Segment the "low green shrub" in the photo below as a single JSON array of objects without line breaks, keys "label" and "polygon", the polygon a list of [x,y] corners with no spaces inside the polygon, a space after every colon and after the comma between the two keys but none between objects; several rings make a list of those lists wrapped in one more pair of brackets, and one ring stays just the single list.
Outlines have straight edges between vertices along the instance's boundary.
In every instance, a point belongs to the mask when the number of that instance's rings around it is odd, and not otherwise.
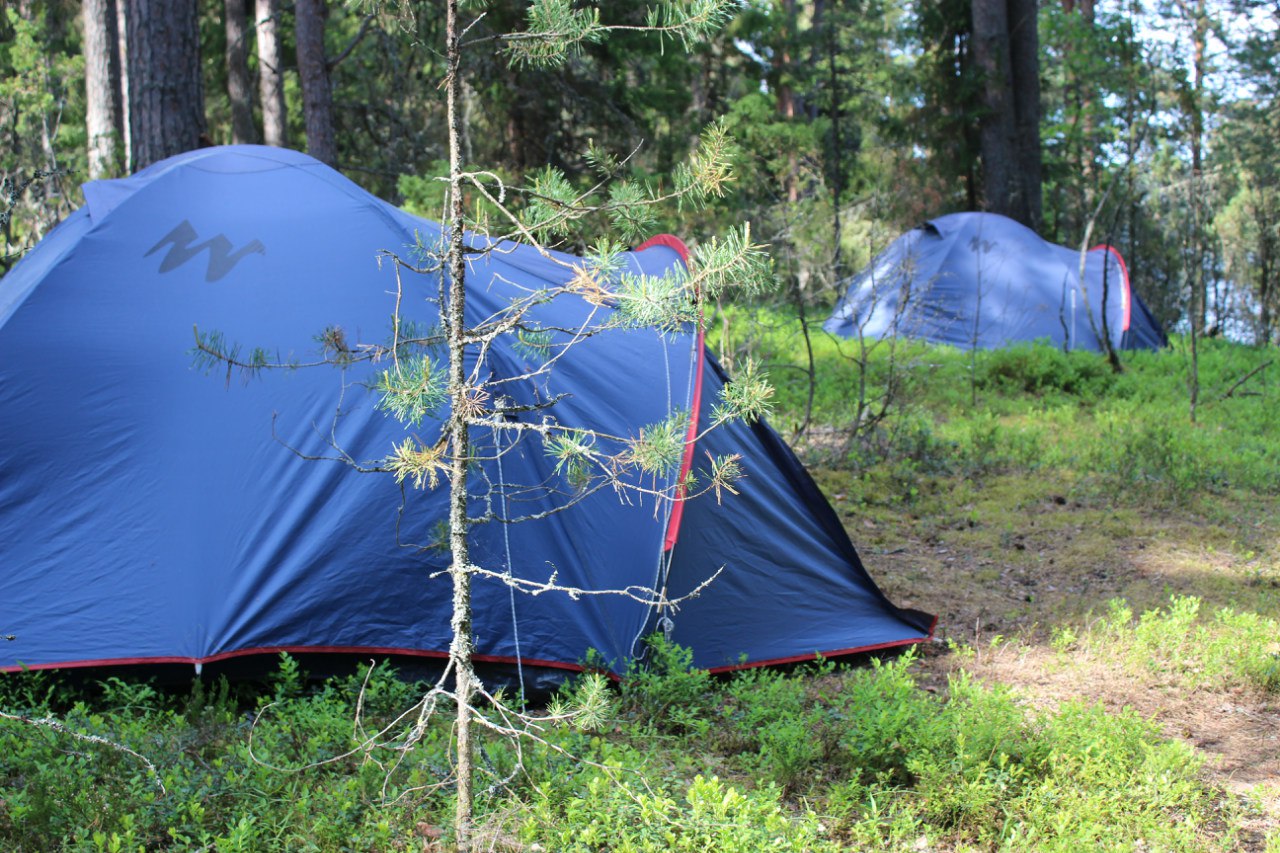
[{"label": "low green shrub", "polygon": [[642,722],[665,731],[681,733],[708,733],[711,724],[709,719],[711,678],[706,671],[692,666],[692,651],[670,642],[661,634],[656,633],[645,639],[646,653],[645,659],[634,661],[629,665],[621,684],[623,706],[638,716]]},{"label": "low green shrub", "polygon": [[[1031,710],[1007,689],[983,686],[960,673],[941,697],[916,688],[912,653],[854,669],[824,663],[791,671],[750,670],[717,680],[689,667],[688,651],[655,639],[649,663],[622,683],[622,716],[588,731],[567,723],[546,726],[517,747],[492,732],[478,735],[483,778],[505,782],[482,785],[477,815],[487,832],[546,850],[717,851],[959,848],[1004,849],[1212,849],[1231,820],[1222,796],[1203,784],[1193,749],[1162,740],[1151,726],[1131,713],[1112,715],[1095,706],[1066,705],[1054,712]],[[65,726],[101,736],[151,758],[158,778],[134,755],[21,723],[0,720],[0,846],[8,850],[114,850],[421,849],[421,827],[447,827],[451,802],[448,720],[429,727],[407,753],[395,727],[380,736],[389,743],[370,749],[356,749],[414,701],[419,691],[382,670],[309,688],[289,666],[255,701],[219,684],[196,687],[186,696],[166,695],[145,684],[110,679],[88,700],[82,695],[60,711]],[[1178,601],[1169,613],[1134,622],[1118,605],[1108,623],[1138,644],[1187,655],[1204,623],[1190,604]],[[4,678],[4,695],[44,701],[55,678]],[[1237,638],[1260,636],[1275,626],[1226,613],[1210,625]]]},{"label": "low green shrub", "polygon": [[1106,393],[1114,383],[1115,375],[1101,354],[1084,351],[1065,352],[1045,342],[1021,344],[981,353],[978,372],[978,385],[985,390],[1043,395],[1050,392],[1085,397],[1097,397]]},{"label": "low green shrub", "polygon": [[1202,602],[1198,597],[1174,595],[1167,607],[1147,610],[1136,619],[1128,603],[1118,598],[1108,603],[1108,614],[1087,630],[1059,635],[1058,643],[1064,650],[1074,645],[1129,666],[1160,674],[1190,688],[1205,686],[1224,687],[1248,685],[1280,693],[1280,621],[1250,612],[1242,612],[1226,606],[1218,609],[1207,619],[1201,614]]},{"label": "low green shrub", "polygon": [[[29,704],[24,713],[51,714],[70,731],[110,742],[91,742],[42,726],[0,719],[0,846],[14,851],[206,849],[230,850],[391,848],[394,840],[412,839],[416,810],[409,804],[388,808],[387,799],[443,778],[449,763],[441,732],[428,733],[418,751],[419,758],[391,775],[369,757],[389,762],[397,753],[389,749],[334,760],[364,739],[354,714],[364,677],[357,675],[310,690],[293,683],[261,697],[262,712],[255,724],[251,697],[240,696],[224,682],[194,684],[189,694],[164,694],[146,683],[113,678],[78,690],[61,684],[56,692],[58,703]],[[364,727],[376,731],[388,706],[403,712],[417,691],[381,667],[369,676],[364,696]],[[40,698],[58,678],[2,677],[0,683],[9,712],[15,696]],[[138,755],[146,757],[157,767],[154,776]],[[61,702],[78,694],[68,707]]]},{"label": "low green shrub", "polygon": [[672,851],[751,853],[768,850],[807,853],[841,849],[822,837],[823,827],[811,812],[796,817],[781,803],[779,790],[768,786],[747,791],[713,777],[698,776],[678,792],[669,792],[622,777],[593,777],[584,796],[563,803],[561,808],[550,808],[544,803],[535,804],[521,832],[522,841],[539,844],[542,849],[578,853],[606,850],[618,853],[666,853]]}]

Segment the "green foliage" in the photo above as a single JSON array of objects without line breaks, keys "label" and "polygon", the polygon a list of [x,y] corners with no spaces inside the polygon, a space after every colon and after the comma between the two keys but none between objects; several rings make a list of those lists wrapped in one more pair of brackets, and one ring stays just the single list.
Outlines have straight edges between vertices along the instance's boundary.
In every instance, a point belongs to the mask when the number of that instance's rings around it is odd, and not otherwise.
[{"label": "green foliage", "polygon": [[524,63],[538,65],[560,65],[579,54],[586,43],[600,43],[606,35],[606,29],[600,25],[600,11],[594,8],[576,9],[570,0],[539,0],[530,4],[526,12],[528,29],[520,38],[511,40],[512,61],[517,64]]},{"label": "green foliage", "polygon": [[426,487],[434,489],[439,483],[441,475],[447,471],[447,464],[444,458],[442,444],[430,445],[422,444],[416,437],[408,437],[401,444],[393,446],[392,452],[384,461],[385,469],[393,474],[397,483],[402,483],[407,479],[411,480],[413,487],[419,489]]},{"label": "green foliage", "polygon": [[[52,714],[72,731],[99,736],[151,758],[159,770],[163,794],[136,757],[102,744],[90,743],[28,724],[0,720],[0,787],[4,793],[0,816],[0,836],[6,849],[136,850],[141,849],[340,849],[351,844],[373,850],[412,839],[416,809],[384,807],[384,774],[376,764],[352,758],[293,773],[267,765],[298,766],[341,753],[362,735],[353,730],[355,702],[364,679],[362,673],[309,692],[295,663],[285,659],[276,677],[273,694],[262,695],[263,711],[256,724],[244,705],[253,699],[239,694],[223,681],[208,685],[195,680],[189,693],[163,693],[145,683],[108,679],[97,694],[61,688],[55,701],[44,701],[29,713]],[[361,725],[374,729],[411,704],[418,689],[381,667],[368,675]],[[391,782],[390,796],[430,780],[430,749],[444,749],[436,735],[421,768],[408,768]],[[14,688],[6,674],[0,684],[6,711]]]},{"label": "green foliage", "polygon": [[0,122],[4,126],[5,142],[0,151],[0,275],[5,272],[54,225],[71,213],[81,200],[78,188],[87,160],[87,135],[84,122],[84,63],[80,51],[78,28],[63,22],[64,11],[49,7],[52,0],[0,7]]},{"label": "green foliage", "polygon": [[585,214],[577,204],[580,193],[561,170],[548,166],[533,175],[528,193],[529,201],[523,212],[525,225],[533,234],[543,239],[566,236],[571,233],[573,221]]},{"label": "green foliage", "polygon": [[722,386],[718,400],[712,409],[712,423],[720,424],[735,420],[743,420],[751,423],[769,415],[772,407],[771,400],[774,390],[753,360],[748,359],[731,380]]},{"label": "green foliage", "polygon": [[588,481],[593,469],[594,452],[593,448],[595,441],[592,434],[579,430],[565,430],[549,434],[544,444],[545,453],[555,461],[555,472],[562,475],[575,488],[583,488]]},{"label": "green foliage", "polygon": [[660,634],[653,634],[645,640],[646,660],[630,662],[621,686],[624,707],[636,714],[643,723],[665,731],[705,733],[709,727],[711,678],[705,671],[692,667],[692,651],[671,643]]},{"label": "green foliage", "polygon": [[807,681],[788,677],[778,671],[753,669],[736,676],[726,687],[728,701],[722,713],[729,723],[730,746],[742,752],[744,763],[755,777],[772,780],[786,789],[792,789],[821,773],[818,764],[829,751],[830,734],[826,709],[807,700]]},{"label": "green foliage", "polygon": [[[648,640],[648,661],[631,667],[621,685],[621,717],[611,711],[611,692],[602,676],[585,677],[563,690],[556,709],[593,709],[585,716],[569,714],[522,746],[524,771],[478,802],[480,823],[511,832],[527,845],[559,850],[780,850],[909,849],[922,843],[965,849],[1214,849],[1233,808],[1199,779],[1200,762],[1189,746],[1160,739],[1151,725],[1130,712],[1112,715],[1093,705],[1068,704],[1055,711],[1033,711],[1013,693],[956,675],[943,696],[916,687],[911,653],[853,669],[822,662],[790,672],[751,668],[720,681],[690,666],[690,652],[657,636]],[[0,677],[0,703],[36,714],[57,714],[67,726],[132,748],[154,760],[166,789],[163,796],[136,757],[20,723],[0,719],[0,842],[8,849],[190,849],[392,849],[421,843],[417,827],[441,823],[451,806],[449,791],[430,787],[449,772],[447,721],[430,725],[402,761],[395,730],[373,752],[348,752],[416,702],[422,687],[400,681],[385,666],[310,687],[297,662],[286,656],[268,685],[255,692],[196,681],[189,693],[167,694],[147,684],[110,678],[92,693],[79,692],[46,675],[21,673]],[[1098,633],[1098,646],[1128,635],[1128,648],[1185,661],[1196,643],[1194,606],[1176,601],[1169,611],[1134,624],[1118,603]],[[482,734],[485,765],[502,776],[516,769],[517,754],[509,740]],[[1275,625],[1241,626],[1236,615],[1212,623],[1250,636],[1275,635]],[[1226,642],[1203,653],[1228,659]]]},{"label": "green foliage", "polygon": [[380,373],[377,379],[374,390],[380,395],[377,406],[404,423],[417,426],[429,415],[434,415],[448,401],[447,378],[445,371],[429,356],[421,354],[399,360],[398,364]]},{"label": "green foliage", "polygon": [[638,435],[629,440],[626,460],[644,473],[655,477],[672,476],[678,472],[686,447],[686,439],[689,426],[689,413],[676,410],[663,421],[641,428]]},{"label": "green foliage", "polygon": [[612,226],[624,240],[641,241],[658,230],[658,216],[654,206],[648,203],[650,198],[649,194],[641,184],[634,181],[620,180],[610,185],[608,211]]},{"label": "green foliage", "polygon": [[537,329],[520,329],[516,331],[513,349],[519,354],[536,363],[544,362],[550,355],[554,338],[551,332]]},{"label": "green foliage", "polygon": [[[821,446],[822,463],[853,471],[860,500],[875,503],[912,501],[936,477],[1008,472],[1053,472],[1083,492],[1114,501],[1186,503],[1202,495],[1240,488],[1274,495],[1280,487],[1280,423],[1270,413],[1278,402],[1270,350],[1213,339],[1200,342],[1200,375],[1205,398],[1195,425],[1187,417],[1186,379],[1188,367],[1178,338],[1167,351],[1124,353],[1125,372],[1115,375],[1097,353],[1061,351],[1042,343],[974,353],[906,341],[867,350],[865,373],[859,373],[857,343],[815,336],[814,422],[846,439]],[[750,347],[741,348],[773,373],[805,368],[793,321],[775,309],[728,310],[730,324],[753,322],[756,328]],[[779,382],[774,392],[774,421],[797,423],[807,404],[807,382]],[[872,430],[852,422],[862,377],[869,397],[889,393],[894,407]],[[980,391],[976,408],[969,399],[971,380]],[[711,346],[723,346],[713,334]]]},{"label": "green foliage", "polygon": [[757,295],[770,289],[775,282],[770,256],[763,247],[752,243],[749,224],[729,231],[721,238],[715,238],[698,246],[694,252],[695,279],[693,284],[703,298],[710,299],[731,293],[741,296]]},{"label": "green foliage", "polygon": [[677,331],[698,320],[694,294],[688,286],[686,277],[678,272],[661,276],[650,276],[627,273],[620,273],[611,296],[617,307],[608,321],[617,328],[653,328],[663,331]]},{"label": "green foliage", "polygon": [[223,333],[217,330],[202,332],[197,327],[194,331],[195,345],[190,351],[194,366],[208,374],[216,371],[226,371],[228,382],[232,371],[237,372],[242,379],[247,380],[259,376],[262,371],[274,365],[266,351],[260,347],[255,347],[245,356],[241,343],[227,343]]},{"label": "green foliage", "polygon": [[1082,649],[1128,666],[1156,672],[1189,690],[1202,687],[1225,688],[1247,685],[1273,692],[1280,691],[1280,622],[1258,614],[1227,607],[1218,608],[1208,619],[1201,615],[1202,600],[1195,596],[1172,596],[1166,608],[1147,610],[1136,619],[1127,602],[1118,599],[1109,602],[1106,616],[1084,632],[1058,635],[1060,649]]},{"label": "green foliage", "polygon": [[796,821],[779,801],[776,789],[746,791],[700,774],[679,795],[669,795],[596,776],[588,783],[584,796],[567,801],[562,811],[534,808],[534,821],[522,834],[556,850],[579,853],[604,849],[628,853],[665,853],[669,851],[724,851],[728,853],[754,853],[761,850],[807,852],[839,849],[820,837],[820,825],[812,813]]},{"label": "green foliage", "polygon": [[714,124],[704,130],[699,139],[698,145],[685,161],[677,165],[672,177],[678,204],[682,210],[685,205],[697,208],[707,204],[711,199],[723,197],[727,186],[732,180],[734,175],[733,164],[737,151],[736,146],[723,126]]},{"label": "green foliage", "polygon": [[981,388],[1008,393],[1024,393],[1038,395],[1053,392],[1082,397],[1095,397],[1106,392],[1114,379],[1114,374],[1105,362],[1092,353],[1081,351],[1065,352],[1045,342],[1038,344],[1020,344],[992,351],[983,360],[978,382]]}]

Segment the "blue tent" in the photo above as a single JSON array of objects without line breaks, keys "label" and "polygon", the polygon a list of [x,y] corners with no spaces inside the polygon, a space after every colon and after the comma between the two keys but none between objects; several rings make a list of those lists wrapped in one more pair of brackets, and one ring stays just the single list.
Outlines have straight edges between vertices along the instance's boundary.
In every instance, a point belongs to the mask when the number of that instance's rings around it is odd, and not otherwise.
[{"label": "blue tent", "polygon": [[[408,429],[383,413],[365,387],[385,363],[269,371],[246,381],[235,371],[200,369],[193,361],[193,326],[245,348],[266,347],[271,360],[315,360],[320,330],[339,327],[346,342],[390,339],[397,286],[394,264],[376,261],[382,249],[413,256],[415,244],[438,241],[441,228],[374,198],[329,168],[297,152],[251,146],[204,149],[164,161],[130,178],[86,184],[86,203],[0,281],[0,632],[0,669],[172,663],[200,664],[284,651],[444,657],[449,645],[450,584],[438,531],[446,513],[446,490],[401,489],[388,473],[362,473],[336,456],[373,469],[405,438],[433,435],[439,422]],[[725,571],[699,596],[672,613],[617,595],[522,594],[492,576],[475,581],[475,627],[479,660],[574,669],[592,648],[617,672],[640,650],[637,639],[658,625],[693,650],[699,667],[724,668],[915,643],[931,635],[930,618],[894,607],[866,574],[837,517],[790,451],[766,424],[714,430],[684,457],[695,476],[707,455],[740,454],[747,476],[737,494],[673,504],[605,489],[539,521],[477,524],[470,535],[473,560],[490,571],[593,590],[635,586],[681,596],[723,566]],[[585,339],[553,362],[546,356],[601,308],[568,294],[539,307],[536,320],[552,339],[499,338],[489,355],[489,378],[512,377],[540,364],[549,368],[534,379],[503,386],[527,423],[593,427],[625,437],[677,410],[696,411],[704,427],[725,376],[694,334],[617,329]],[[575,494],[532,434],[475,432],[474,513],[534,516]],[[492,316],[513,300],[566,284],[577,259],[512,244],[473,256],[467,278],[470,321]],[[439,323],[436,274],[406,274],[401,327],[426,335]],[[667,236],[625,256],[631,272],[657,276],[682,272],[682,244]],[[558,495],[518,487],[549,484]]]},{"label": "blue tent", "polygon": [[1000,215],[985,213],[959,213],[939,217],[899,237],[843,288],[844,294],[823,328],[837,336],[878,338],[898,335],[961,347],[998,348],[1017,342],[1045,339],[1064,349],[1100,350],[1104,328],[1116,349],[1155,349],[1168,345],[1163,331],[1130,285],[1128,271],[1118,251],[1108,246],[1096,246],[1086,254],[1083,280],[1080,274],[1080,251],[1049,243],[1021,224]]}]

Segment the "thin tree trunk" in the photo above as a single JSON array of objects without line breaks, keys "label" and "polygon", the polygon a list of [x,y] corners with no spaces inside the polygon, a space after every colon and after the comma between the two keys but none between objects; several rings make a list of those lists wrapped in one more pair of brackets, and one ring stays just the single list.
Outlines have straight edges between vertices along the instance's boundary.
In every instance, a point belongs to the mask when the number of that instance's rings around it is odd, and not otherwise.
[{"label": "thin tree trunk", "polygon": [[130,137],[132,141],[133,168],[137,170],[170,156],[199,147],[205,125],[198,31],[198,10],[196,0],[126,0],[127,11]]},{"label": "thin tree trunk", "polygon": [[258,141],[253,117],[252,86],[248,63],[249,41],[249,30],[247,25],[246,0],[224,0],[226,44],[225,55],[228,93],[232,116],[232,141],[237,144],[248,144]]},{"label": "thin tree trunk", "polygon": [[295,31],[298,68],[302,86],[304,115],[308,153],[320,161],[332,166],[337,165],[337,154],[330,77],[324,51],[324,23],[327,16],[326,0],[297,0],[295,8]]},{"label": "thin tree trunk", "polygon": [[803,436],[811,422],[816,388],[816,367],[812,343],[809,332],[803,292],[799,284],[793,282],[792,290],[797,312],[797,316],[805,345],[807,358],[806,378],[808,383],[808,388],[805,409],[803,419],[795,431],[792,440],[797,440]]},{"label": "thin tree trunk", "polygon": [[1196,423],[1199,400],[1199,343],[1206,324],[1207,280],[1205,269],[1206,245],[1201,213],[1203,121],[1203,85],[1208,27],[1205,0],[1177,0],[1178,11],[1192,26],[1192,85],[1185,98],[1184,109],[1190,121],[1191,170],[1188,200],[1192,216],[1191,251],[1194,266],[1190,278],[1190,307],[1191,311],[1189,337],[1190,346],[1189,413],[1191,422]]},{"label": "thin tree trunk", "polygon": [[[1193,83],[1191,113],[1192,128],[1191,151],[1192,156],[1193,186],[1201,181],[1203,174],[1202,154],[1204,129],[1203,104],[1203,82],[1205,70],[1205,55],[1208,31],[1208,20],[1205,8],[1205,0],[1197,0],[1195,8],[1195,21],[1193,41]],[[1204,271],[1205,242],[1201,227],[1198,223],[1196,229],[1199,301],[1197,317],[1201,334],[1206,327],[1207,313],[1207,281]],[[1197,211],[1200,204],[1200,192],[1193,192],[1192,204],[1197,206]]]},{"label": "thin tree trunk", "polygon": [[[453,583],[452,640],[449,653],[455,673],[457,761],[457,798],[455,816],[455,842],[459,851],[471,851],[473,830],[472,703],[474,688],[471,583],[467,513],[467,478],[470,459],[468,419],[455,404],[450,421],[451,468],[449,525],[452,560],[450,571]],[[464,218],[462,176],[461,119],[462,105],[460,29],[458,18],[458,0],[448,0],[446,23],[446,77],[450,178],[448,213],[449,244],[446,265],[449,277],[446,312],[449,353],[449,395],[452,400],[460,400],[467,390],[465,355],[465,289]]]},{"label": "thin tree trunk", "polygon": [[[776,97],[778,111],[784,120],[789,123],[794,120],[796,114],[795,93],[787,80],[790,75],[791,57],[791,43],[796,37],[797,17],[795,0],[783,0],[784,32],[784,46],[779,55],[777,67],[779,80]],[[793,148],[788,151],[788,167],[784,183],[788,202],[793,205],[799,201],[799,164],[797,151]]]},{"label": "thin tree trunk", "polygon": [[88,139],[88,172],[91,180],[110,175],[119,165],[119,154],[122,143],[121,74],[116,10],[114,0],[84,0],[82,8],[86,89],[86,127]]},{"label": "thin tree trunk", "polygon": [[279,0],[255,0],[259,86],[259,97],[262,109],[263,127],[263,139],[266,145],[282,147],[287,145],[287,119],[283,78],[283,69],[278,31],[279,17]]},{"label": "thin tree trunk", "polygon": [[1276,240],[1276,227],[1268,213],[1274,209],[1272,199],[1268,198],[1268,191],[1265,185],[1258,188],[1258,201],[1254,207],[1253,213],[1259,238],[1256,264],[1258,285],[1260,333],[1257,337],[1258,341],[1265,345],[1271,341],[1273,321],[1272,306],[1275,288],[1275,262],[1274,251]]},{"label": "thin tree trunk", "polygon": [[834,281],[838,283],[843,280],[843,267],[841,206],[844,188],[844,142],[842,134],[842,99],[839,73],[837,67],[837,47],[835,14],[834,9],[826,22],[825,35],[831,103],[830,115],[832,142],[829,168],[833,209],[832,227],[833,231],[833,246],[832,265]]},{"label": "thin tree trunk", "polygon": [[120,116],[119,114],[123,158],[122,166],[127,170],[133,162],[133,151],[130,97],[129,68],[127,28],[128,17],[127,0],[112,0],[116,17],[117,56],[120,64],[119,74]]}]

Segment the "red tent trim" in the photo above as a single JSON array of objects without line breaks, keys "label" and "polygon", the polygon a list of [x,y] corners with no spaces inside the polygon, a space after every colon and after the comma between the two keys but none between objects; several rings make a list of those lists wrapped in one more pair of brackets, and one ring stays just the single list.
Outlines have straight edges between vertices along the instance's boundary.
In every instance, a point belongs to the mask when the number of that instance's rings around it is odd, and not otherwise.
[{"label": "red tent trim", "polygon": [[1132,308],[1132,294],[1129,275],[1125,261],[1117,249],[1107,244],[1097,244],[1088,251],[1104,250],[1113,255],[1117,262],[1121,271],[1123,287],[1122,294],[1122,331],[1127,331],[1130,327]]},{"label": "red tent trim", "polygon": [[[679,477],[680,484],[686,479],[692,466],[694,451],[694,441],[697,435],[699,413],[701,404],[705,347],[705,331],[699,327],[696,344],[696,369],[692,399],[690,420]],[[675,501],[669,521],[663,551],[670,551],[677,542],[684,506],[685,490],[682,484],[676,490]],[[639,246],[635,251],[642,251],[653,246],[664,246],[677,252],[688,269],[691,255],[682,240],[670,234],[662,234],[654,237]]]}]

